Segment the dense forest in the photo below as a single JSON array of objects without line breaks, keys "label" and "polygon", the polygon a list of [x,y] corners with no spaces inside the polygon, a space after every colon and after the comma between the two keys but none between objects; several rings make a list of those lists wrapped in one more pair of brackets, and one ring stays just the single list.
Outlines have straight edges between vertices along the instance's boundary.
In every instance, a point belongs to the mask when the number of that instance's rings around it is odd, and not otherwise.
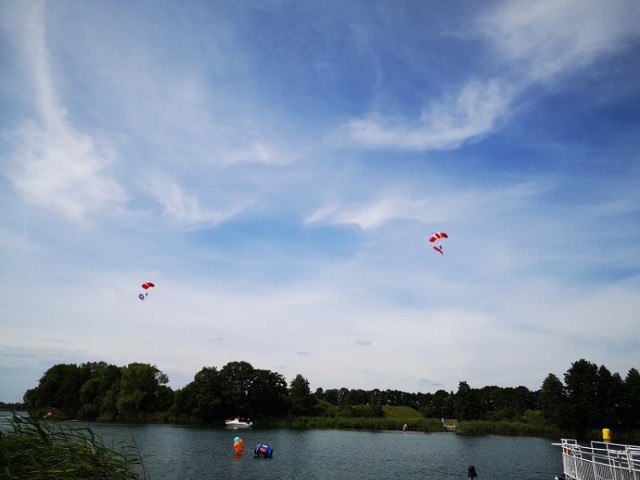
[{"label": "dense forest", "polygon": [[418,411],[426,418],[454,418],[460,421],[515,421],[533,412],[559,428],[574,432],[607,427],[622,431],[640,431],[640,372],[632,367],[624,378],[603,367],[582,359],[573,363],[564,375],[563,381],[551,373],[545,378],[539,390],[531,391],[525,387],[497,387],[471,388],[466,381],[460,381],[456,392],[439,390],[434,393],[409,393],[395,390],[321,389],[311,393],[308,380],[299,374],[288,384],[282,375],[268,370],[257,369],[247,362],[230,362],[219,370],[215,367],[203,367],[188,385],[175,391],[168,387],[168,377],[154,365],[134,363],[121,367],[104,363],[58,364],[46,371],[35,388],[28,390],[24,396],[24,408],[40,415],[50,413],[59,418],[72,418],[102,421],[158,421],[182,423],[220,423],[225,419],[240,416],[257,420],[299,417],[382,417],[384,406],[406,406]]}]

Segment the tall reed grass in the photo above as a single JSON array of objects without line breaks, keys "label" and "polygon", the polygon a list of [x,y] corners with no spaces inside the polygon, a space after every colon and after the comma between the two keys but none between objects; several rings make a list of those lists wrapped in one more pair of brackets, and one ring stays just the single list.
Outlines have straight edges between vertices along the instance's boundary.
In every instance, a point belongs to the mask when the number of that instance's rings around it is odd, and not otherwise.
[{"label": "tall reed grass", "polygon": [[85,479],[124,480],[146,478],[142,461],[135,447],[120,445],[118,451],[105,446],[101,437],[96,436],[89,426],[76,423],[40,421],[14,414],[0,432],[0,479],[57,480]]},{"label": "tall reed grass", "polygon": [[260,421],[260,427],[286,427],[290,428],[345,429],[376,430],[401,430],[406,422],[410,431],[431,432],[441,432],[443,428],[440,420],[434,419],[417,418],[405,419],[398,418],[364,417],[295,417],[295,418],[271,420],[266,426],[264,421]]},{"label": "tall reed grass", "polygon": [[547,424],[536,424],[514,421],[513,422],[507,421],[460,421],[457,425],[456,433],[463,435],[486,435],[490,434],[510,436],[530,436],[554,439],[558,439],[562,437],[563,431],[557,427]]}]

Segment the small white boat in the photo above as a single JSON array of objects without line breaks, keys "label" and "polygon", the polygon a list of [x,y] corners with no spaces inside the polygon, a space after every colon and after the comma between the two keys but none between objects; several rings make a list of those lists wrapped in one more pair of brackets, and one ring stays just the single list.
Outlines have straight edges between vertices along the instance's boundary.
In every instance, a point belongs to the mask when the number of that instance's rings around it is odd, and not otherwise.
[{"label": "small white boat", "polygon": [[232,420],[225,420],[225,427],[228,428],[238,429],[249,428],[253,426],[253,422],[249,422],[241,421],[240,418],[236,418]]}]

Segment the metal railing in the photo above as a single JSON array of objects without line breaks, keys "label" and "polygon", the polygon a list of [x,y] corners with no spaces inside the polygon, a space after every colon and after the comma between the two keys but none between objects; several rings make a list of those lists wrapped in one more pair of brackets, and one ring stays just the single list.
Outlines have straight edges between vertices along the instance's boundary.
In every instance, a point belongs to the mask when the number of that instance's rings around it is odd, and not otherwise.
[{"label": "metal railing", "polygon": [[572,439],[561,439],[560,445],[562,449],[563,470],[567,480],[640,480],[640,447],[606,442],[592,441],[590,446],[579,445],[577,441]]}]

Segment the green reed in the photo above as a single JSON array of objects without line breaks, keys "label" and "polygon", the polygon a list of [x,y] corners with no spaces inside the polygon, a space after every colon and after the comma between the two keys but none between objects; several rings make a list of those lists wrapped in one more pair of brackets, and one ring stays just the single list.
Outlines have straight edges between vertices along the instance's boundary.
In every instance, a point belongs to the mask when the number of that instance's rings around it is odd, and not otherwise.
[{"label": "green reed", "polygon": [[553,425],[545,424],[530,423],[518,421],[460,421],[457,425],[456,433],[463,435],[485,435],[490,434],[510,436],[528,436],[559,439],[563,434],[562,430]]},{"label": "green reed", "polygon": [[64,422],[40,421],[14,414],[7,427],[0,430],[0,479],[61,480],[93,479],[125,480],[141,478],[138,471],[142,471],[142,478],[145,478],[143,465],[135,447],[120,445],[117,451],[105,446],[101,437],[96,436],[90,426]]},{"label": "green reed", "polygon": [[435,419],[415,418],[404,418],[360,417],[297,417],[286,419],[274,419],[265,424],[265,421],[261,421],[260,427],[302,428],[333,429],[385,430],[402,430],[404,424],[407,424],[408,430],[412,431],[429,432],[441,432],[443,428],[440,420]]}]

